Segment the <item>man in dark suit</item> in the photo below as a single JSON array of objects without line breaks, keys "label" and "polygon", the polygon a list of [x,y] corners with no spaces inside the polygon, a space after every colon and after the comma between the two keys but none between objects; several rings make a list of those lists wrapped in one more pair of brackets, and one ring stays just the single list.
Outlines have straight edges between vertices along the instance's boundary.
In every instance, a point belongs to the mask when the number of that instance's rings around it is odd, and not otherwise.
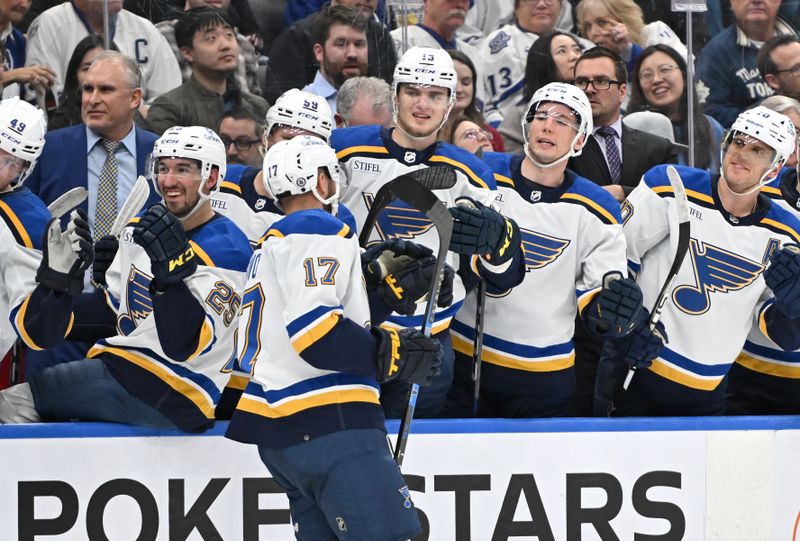
[{"label": "man in dark suit", "polygon": [[666,139],[624,126],[622,122],[621,107],[627,95],[627,72],[624,61],[615,53],[602,47],[596,47],[583,53],[575,65],[575,84],[585,92],[590,101],[595,127],[581,155],[570,159],[569,168],[579,175],[589,179],[606,188],[620,201],[638,184],[643,174],[653,166],[665,163],[677,163],[677,155],[671,142]]},{"label": "man in dark suit", "polygon": [[[576,63],[574,84],[584,90],[591,104],[594,124],[593,135],[589,137],[581,155],[570,159],[568,167],[579,175],[593,181],[607,190],[621,203],[638,183],[645,172],[655,165],[666,163],[678,163],[674,145],[667,139],[625,126],[622,122],[621,108],[627,94],[627,71],[625,63],[615,52],[602,47],[595,47],[584,52]],[[603,341],[589,336],[580,322],[576,321],[574,340],[575,348],[576,389],[570,409],[573,415],[592,416],[593,396],[597,366]]]},{"label": "man in dark suit", "polygon": [[[89,190],[88,200],[81,205],[88,211],[90,225],[95,240],[108,233],[118,210],[122,206],[138,176],[145,173],[145,162],[158,136],[134,126],[134,115],[142,101],[141,74],[136,61],[117,51],[103,51],[88,70],[83,84],[82,105],[82,124],[50,132],[45,137],[45,147],[26,185],[47,204],[71,189],[82,186]],[[68,341],[48,351],[28,351],[26,359],[26,378],[50,365],[82,358],[91,344]],[[149,203],[154,203],[158,197],[152,192]],[[86,291],[93,291],[92,287],[87,285]]]}]

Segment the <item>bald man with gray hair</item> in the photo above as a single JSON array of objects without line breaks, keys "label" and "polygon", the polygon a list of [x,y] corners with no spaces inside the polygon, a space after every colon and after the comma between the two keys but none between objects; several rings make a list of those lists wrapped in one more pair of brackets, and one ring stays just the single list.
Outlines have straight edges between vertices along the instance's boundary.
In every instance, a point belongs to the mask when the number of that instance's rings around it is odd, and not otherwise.
[{"label": "bald man with gray hair", "polygon": [[376,77],[355,77],[345,81],[339,89],[336,99],[337,112],[334,116],[337,128],[364,125],[381,125],[389,128],[392,122],[391,97],[391,89],[385,81]]}]

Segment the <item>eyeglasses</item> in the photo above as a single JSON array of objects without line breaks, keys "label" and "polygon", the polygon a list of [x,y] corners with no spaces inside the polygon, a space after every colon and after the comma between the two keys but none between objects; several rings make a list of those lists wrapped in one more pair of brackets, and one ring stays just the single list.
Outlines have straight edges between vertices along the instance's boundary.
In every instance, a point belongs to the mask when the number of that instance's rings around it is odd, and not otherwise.
[{"label": "eyeglasses", "polygon": [[482,137],[490,141],[494,140],[493,139],[493,135],[486,130],[467,129],[461,134],[460,139],[471,139],[478,140]]},{"label": "eyeglasses", "polygon": [[255,139],[250,139],[245,137],[241,137],[234,140],[224,135],[221,135],[220,138],[224,145],[226,149],[233,143],[238,150],[248,150],[255,144],[259,143],[259,140]]},{"label": "eyeglasses", "polygon": [[611,84],[621,85],[623,82],[606,78],[592,79],[580,77],[574,80],[573,84],[582,90],[586,90],[590,84],[597,90],[608,90],[611,86]]},{"label": "eyeglasses", "polygon": [[[656,68],[656,71],[661,78],[665,78],[669,77],[672,71],[679,68],[675,65],[661,65]],[[655,71],[647,69],[649,70],[644,70],[639,73],[639,81],[642,83],[650,83],[654,79],[655,75]]]},{"label": "eyeglasses", "polygon": [[775,74],[784,73],[789,73],[794,77],[800,77],[800,64],[798,64],[788,69],[779,70],[775,70],[773,73]]},{"label": "eyeglasses", "polygon": [[[520,0],[520,4],[535,5],[537,5],[541,0]],[[543,0],[544,4],[548,6],[553,6],[558,3],[560,3],[560,0]]]}]

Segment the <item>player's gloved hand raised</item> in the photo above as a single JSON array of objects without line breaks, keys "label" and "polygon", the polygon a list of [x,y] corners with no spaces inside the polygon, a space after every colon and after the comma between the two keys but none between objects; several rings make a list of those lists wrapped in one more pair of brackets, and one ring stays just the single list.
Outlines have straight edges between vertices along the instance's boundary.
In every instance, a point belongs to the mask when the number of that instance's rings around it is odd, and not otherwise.
[{"label": "player's gloved hand raised", "polygon": [[623,278],[621,272],[613,271],[606,273],[603,278],[603,287],[601,291],[585,310],[584,317],[587,329],[593,335],[611,339],[622,337],[631,332],[639,319],[643,306],[643,295],[636,281],[627,278]]},{"label": "player's gloved hand raised", "polygon": [[770,264],[764,272],[764,278],[767,285],[775,295],[775,308],[784,316],[790,319],[800,318],[800,246],[793,244],[787,244],[773,254],[770,260]]},{"label": "player's gloved hand raised", "polygon": [[43,258],[37,271],[36,278],[37,282],[55,291],[66,293],[74,296],[82,293],[84,274],[91,264],[94,256],[92,239],[88,224],[86,211],[82,209],[72,210],[69,223],[63,232],[59,221],[56,217],[49,221],[45,230],[42,241]]},{"label": "player's gloved hand raised", "polygon": [[448,209],[454,219],[453,230],[449,250],[460,254],[469,255],[477,254],[483,256],[491,265],[498,266],[508,261],[513,257],[520,245],[521,240],[519,228],[515,222],[481,203],[465,197],[458,200],[457,205]]},{"label": "player's gloved hand raised", "polygon": [[133,234],[134,241],[143,247],[150,259],[154,285],[156,289],[165,289],[168,284],[176,283],[193,274],[197,267],[197,260],[195,254],[190,245],[183,227],[179,219],[168,211],[162,204],[155,204],[146,211],[134,229]]},{"label": "player's gloved hand raised", "polygon": [[660,321],[656,324],[655,328],[651,330],[648,323],[650,315],[647,308],[643,308],[637,317],[633,330],[625,336],[620,338],[606,341],[604,347],[619,361],[635,369],[650,367],[652,360],[659,356],[668,338],[664,326]]},{"label": "player's gloved hand raised", "polygon": [[119,247],[119,242],[118,238],[112,235],[105,235],[94,243],[94,260],[92,266],[92,272],[93,282],[98,286],[107,286],[106,279],[106,273],[115,257]]},{"label": "player's gloved hand raised", "polygon": [[377,357],[378,379],[381,384],[397,379],[410,383],[425,386],[429,385],[432,380],[441,373],[442,351],[441,345],[437,340],[425,337],[421,332],[414,329],[405,329],[399,330],[373,327],[372,331],[378,340]]}]

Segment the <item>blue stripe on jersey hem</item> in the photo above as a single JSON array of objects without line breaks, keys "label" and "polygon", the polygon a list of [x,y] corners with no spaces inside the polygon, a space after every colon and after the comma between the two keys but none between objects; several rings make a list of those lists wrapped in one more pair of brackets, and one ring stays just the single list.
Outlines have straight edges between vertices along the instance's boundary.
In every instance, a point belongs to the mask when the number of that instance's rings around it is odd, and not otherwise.
[{"label": "blue stripe on jersey hem", "polygon": [[[424,315],[406,316],[400,316],[392,314],[386,320],[398,326],[409,327],[418,327],[422,326],[424,319]],[[454,317],[464,302],[460,301],[441,311],[435,312],[434,317],[434,322],[437,322],[447,318]]]},{"label": "blue stripe on jersey hem", "polygon": [[[526,358],[538,358],[556,355],[565,355],[570,354],[573,350],[573,344],[571,340],[564,343],[541,347],[518,344],[484,333],[483,343],[485,346],[518,356]],[[474,339],[475,332],[473,328],[459,321],[454,319],[451,324],[451,329],[470,340]]]},{"label": "blue stripe on jersey hem", "polygon": [[690,371],[695,374],[706,376],[722,377],[727,374],[732,363],[728,363],[715,365],[706,365],[692,360],[665,347],[659,356],[663,359],[675,365]]},{"label": "blue stripe on jersey hem", "polygon": [[771,348],[756,344],[748,340],[745,343],[743,349],[748,352],[771,359],[793,363],[800,363],[800,351],[784,351],[777,348]]},{"label": "blue stripe on jersey hem", "polygon": [[371,387],[379,390],[380,388],[375,379],[368,377],[337,373],[338,374],[330,374],[309,379],[302,381],[285,388],[277,390],[265,391],[261,385],[253,381],[249,382],[243,394],[266,398],[269,403],[273,404],[283,399],[294,397],[308,392],[347,385],[362,385]]},{"label": "blue stripe on jersey hem", "polygon": [[290,337],[292,337],[299,332],[307,327],[307,326],[327,313],[336,310],[343,310],[342,304],[337,306],[319,306],[300,316],[288,324],[286,327]]}]

